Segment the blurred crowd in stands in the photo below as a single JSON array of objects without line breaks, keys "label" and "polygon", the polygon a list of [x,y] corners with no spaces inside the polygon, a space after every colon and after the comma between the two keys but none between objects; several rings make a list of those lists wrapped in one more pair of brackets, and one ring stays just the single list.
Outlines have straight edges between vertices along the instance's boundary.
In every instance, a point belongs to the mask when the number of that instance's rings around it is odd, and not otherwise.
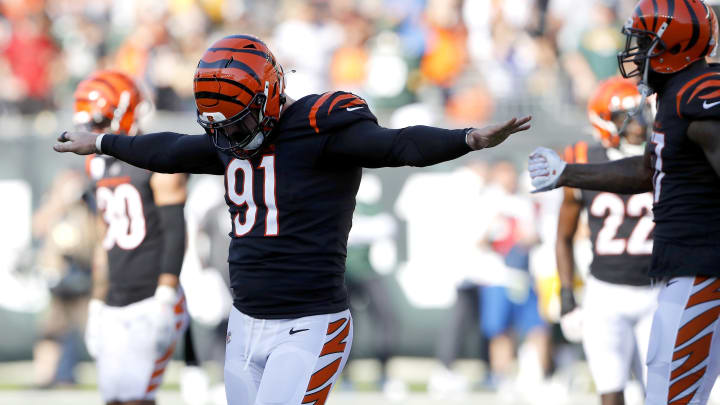
[{"label": "blurred crowd in stands", "polygon": [[428,122],[476,123],[485,121],[492,114],[494,100],[506,98],[552,97],[582,104],[597,81],[616,74],[616,51],[622,44],[619,16],[627,16],[634,0],[187,0],[5,0],[0,3],[0,101],[3,111],[30,113],[67,107],[75,84],[96,69],[108,67],[121,69],[143,82],[154,97],[158,110],[193,111],[192,74],[204,49],[213,40],[232,33],[251,33],[265,40],[288,72],[288,93],[295,97],[337,88],[353,91],[368,99],[376,109],[395,109],[409,104],[416,107],[396,116],[399,125],[423,115]]}]

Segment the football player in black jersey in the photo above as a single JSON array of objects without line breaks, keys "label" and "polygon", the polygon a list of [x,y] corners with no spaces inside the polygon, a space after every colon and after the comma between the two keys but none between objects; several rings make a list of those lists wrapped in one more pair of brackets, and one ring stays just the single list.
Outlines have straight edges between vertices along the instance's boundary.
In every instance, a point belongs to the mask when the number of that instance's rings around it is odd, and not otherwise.
[{"label": "football player in black jersey", "polygon": [[390,129],[381,127],[363,99],[351,93],[334,91],[293,100],[286,97],[283,70],[265,44],[254,36],[232,35],[215,42],[203,55],[196,70],[194,85],[198,121],[207,133],[203,135],[160,133],[131,137],[73,132],[62,134],[54,150],[82,154],[100,152],[146,169],[161,172],[207,173],[225,176],[226,199],[232,224],[229,267],[234,303],[228,326],[225,368],[226,395],[230,404],[323,404],[348,357],[353,332],[344,280],[347,243],[362,167],[426,166],[459,157],[471,151],[496,146],[513,133],[529,129],[529,117],[486,128],[450,130],[424,126]]},{"label": "football player in black jersey", "polygon": [[648,350],[646,404],[705,404],[720,369],[719,313],[720,309],[720,215],[720,66],[705,61],[716,49],[718,37],[717,16],[702,0],[641,0],[623,28],[627,41],[625,50],[619,54],[620,69],[625,77],[640,76],[639,90],[645,95],[655,92],[657,96],[657,110],[651,138],[646,147],[644,157],[634,157],[601,164],[565,164],[555,153],[540,147],[529,157],[532,182],[539,191],[559,186],[566,186],[622,193],[654,192],[654,243],[649,275],[663,281],[653,322]]},{"label": "football player in black jersey", "polygon": [[[152,404],[178,337],[187,326],[188,320],[183,294],[178,288],[178,278],[185,251],[185,223],[183,211],[186,195],[186,174],[159,174],[134,167],[110,156],[92,155],[87,158],[86,168],[94,184],[98,213],[101,217],[104,237],[97,248],[96,267],[93,271],[93,296],[90,302],[86,332],[86,343],[89,353],[97,360],[98,382],[102,397],[109,404]],[[78,84],[75,94],[74,123],[95,133],[110,133],[129,138],[137,133],[136,121],[145,103],[138,88],[131,78],[118,71],[104,70],[95,73]]]},{"label": "football player in black jersey", "polygon": [[[564,187],[564,200],[559,215],[556,249],[559,278],[561,282],[561,328],[570,341],[582,341],[588,364],[603,405],[616,405],[624,403],[623,393],[634,364],[636,377],[644,383],[646,351],[659,288],[651,285],[651,280],[647,275],[652,247],[652,233],[654,226],[652,214],[653,193],[621,194]],[[626,115],[637,108],[642,99],[633,81],[617,77],[602,81],[588,102],[588,115],[598,142],[591,144],[582,141],[565,149],[565,162],[578,164],[606,162],[643,154],[650,116],[649,111],[631,120],[623,127]],[[582,210],[586,210],[593,249],[593,259],[586,285],[582,308],[576,306],[573,293],[574,279],[574,265],[573,242]]]}]

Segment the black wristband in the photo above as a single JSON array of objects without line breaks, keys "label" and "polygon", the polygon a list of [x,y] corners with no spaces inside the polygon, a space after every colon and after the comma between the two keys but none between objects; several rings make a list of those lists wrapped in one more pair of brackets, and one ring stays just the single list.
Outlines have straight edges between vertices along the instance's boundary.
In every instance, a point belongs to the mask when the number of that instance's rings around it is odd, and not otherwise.
[{"label": "black wristband", "polygon": [[562,287],[560,291],[561,305],[561,316],[565,315],[575,309],[577,305],[574,298],[574,294],[572,288]]}]

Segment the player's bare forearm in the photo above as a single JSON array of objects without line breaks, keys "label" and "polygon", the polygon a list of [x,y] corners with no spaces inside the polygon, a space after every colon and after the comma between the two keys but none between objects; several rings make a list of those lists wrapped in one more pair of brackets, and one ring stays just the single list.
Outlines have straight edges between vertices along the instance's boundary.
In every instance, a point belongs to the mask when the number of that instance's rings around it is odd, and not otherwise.
[{"label": "player's bare forearm", "polygon": [[572,239],[558,237],[556,244],[556,254],[558,275],[562,288],[572,288],[574,281],[574,257]]},{"label": "player's bare forearm", "polygon": [[652,179],[652,172],[646,164],[644,156],[637,156],[604,163],[590,164],[568,164],[558,180],[558,185],[591,190],[605,191],[623,194],[636,194],[653,190]]},{"label": "player's bare forearm", "polygon": [[563,191],[564,197],[558,220],[558,226],[556,244],[556,257],[559,279],[563,288],[572,288],[574,284],[574,260],[573,241],[577,228],[582,206],[579,201],[575,198],[575,190],[566,187]]},{"label": "player's bare forearm", "polygon": [[108,276],[107,253],[100,243],[97,243],[94,252],[91,273],[92,286],[91,293],[91,298],[97,299],[105,302],[108,288]]}]

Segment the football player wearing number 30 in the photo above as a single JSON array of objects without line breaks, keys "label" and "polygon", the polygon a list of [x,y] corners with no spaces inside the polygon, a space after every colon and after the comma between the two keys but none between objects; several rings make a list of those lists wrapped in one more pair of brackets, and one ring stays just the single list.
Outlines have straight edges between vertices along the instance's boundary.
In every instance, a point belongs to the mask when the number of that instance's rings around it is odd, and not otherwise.
[{"label": "football player wearing number 30", "polygon": [[82,154],[100,152],[143,168],[160,172],[210,173],[224,176],[232,226],[229,265],[234,304],[228,325],[225,371],[227,401],[232,404],[324,404],[335,380],[343,369],[352,343],[353,328],[344,283],[346,245],[362,168],[430,165],[457,158],[473,150],[497,146],[513,133],[529,129],[530,117],[510,120],[504,124],[475,129],[449,130],[424,126],[390,129],[381,127],[363,99],[349,92],[330,92],[292,100],[286,96],[283,70],[263,41],[248,35],[231,35],[212,44],[198,64],[194,80],[197,120],[207,133],[203,135],[160,133],[131,137],[74,132],[62,134],[54,150]]},{"label": "football player wearing number 30", "polygon": [[[629,379],[632,365],[637,378],[644,382],[644,364],[652,317],[656,306],[658,287],[652,285],[647,273],[652,249],[652,233],[654,226],[652,216],[652,193],[620,194],[564,187],[564,197],[559,216],[556,246],[558,270],[561,286],[561,327],[568,340],[582,341],[587,360],[603,405],[623,405],[623,391]],[[611,78],[600,84],[588,102],[588,114],[597,143],[580,142],[565,149],[565,162],[578,164],[606,162],[643,154],[650,116],[648,105],[639,105],[641,97],[633,81],[621,78]],[[573,293],[574,277],[573,241],[582,209],[586,209],[593,251],[593,258],[581,308],[576,306]],[[643,112],[623,125],[628,114],[640,106]]]},{"label": "football player wearing number 30", "polygon": [[[186,174],[160,174],[137,168],[109,156],[89,155],[86,164],[87,171],[94,183],[97,206],[104,237],[96,250],[96,264],[93,270],[93,286],[85,337],[88,352],[96,359],[101,396],[107,404],[152,405],[177,339],[188,325],[188,318],[183,294],[177,285],[185,249],[185,223],[183,211],[186,195]],[[75,94],[74,125],[96,133],[112,133],[130,139],[137,134],[136,122],[146,103],[132,79],[118,71],[99,71],[78,84]]]},{"label": "football player wearing number 30", "polygon": [[625,50],[618,57],[622,74],[626,77],[641,76],[639,90],[644,96],[657,92],[657,108],[651,140],[647,143],[644,156],[594,164],[567,164],[549,149],[538,148],[530,156],[529,167],[533,184],[538,191],[564,186],[621,193],[654,192],[654,241],[649,276],[662,281],[648,347],[646,405],[673,404],[705,404],[720,370],[720,242],[720,133],[720,66],[706,62],[706,56],[714,53],[718,39],[718,22],[714,11],[702,1],[640,0],[623,29],[627,39]]}]

